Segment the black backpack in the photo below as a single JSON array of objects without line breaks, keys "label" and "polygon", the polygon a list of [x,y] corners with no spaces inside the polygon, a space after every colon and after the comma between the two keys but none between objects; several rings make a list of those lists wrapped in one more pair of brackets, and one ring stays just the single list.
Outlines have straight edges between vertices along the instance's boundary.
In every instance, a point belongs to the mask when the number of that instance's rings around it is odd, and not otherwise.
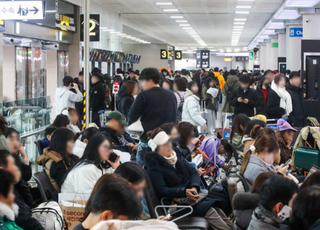
[{"label": "black backpack", "polygon": [[231,97],[234,90],[235,89],[233,89],[235,85],[237,82],[235,82],[232,86],[231,88],[228,84],[228,83],[225,84],[229,87],[228,88],[226,92],[226,98],[229,103],[230,103]]},{"label": "black backpack", "polygon": [[182,120],[182,115],[184,100],[183,96],[182,98],[181,95],[179,93],[175,93],[179,96],[180,99],[180,103],[177,108],[177,119]]}]

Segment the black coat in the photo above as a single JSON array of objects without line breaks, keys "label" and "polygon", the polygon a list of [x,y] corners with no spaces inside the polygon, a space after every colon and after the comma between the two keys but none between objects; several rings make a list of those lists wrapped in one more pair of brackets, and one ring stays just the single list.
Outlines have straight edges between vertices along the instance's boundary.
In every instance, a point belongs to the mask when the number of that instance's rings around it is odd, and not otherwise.
[{"label": "black coat", "polygon": [[267,101],[267,105],[266,109],[267,113],[267,117],[270,119],[277,119],[282,117],[285,113],[285,109],[281,108],[280,105],[280,98],[276,92],[274,90],[270,89],[268,94]]},{"label": "black coat", "polygon": [[117,99],[117,107],[118,111],[122,113],[125,117],[127,117],[129,113],[129,111],[134,101],[134,99],[133,95],[126,93],[126,90],[124,89],[122,90],[120,90]]},{"label": "black coat", "polygon": [[22,183],[22,185],[20,180],[20,182],[14,186],[15,203],[19,206],[19,211],[18,215],[15,220],[15,223],[20,227],[25,230],[44,230],[44,229],[40,223],[36,219],[32,217],[32,213],[31,208],[26,202],[27,200],[30,204],[31,201],[26,198],[27,196],[31,196],[31,194],[29,190],[26,186],[22,180]]},{"label": "black coat", "polygon": [[286,88],[292,99],[293,109],[289,116],[289,123],[296,127],[304,127],[306,124],[305,115],[305,111],[303,93],[303,89],[299,87],[296,87],[292,85],[289,83],[287,83]]},{"label": "black coat", "polygon": [[[111,141],[112,147],[114,149],[120,150],[120,151],[132,153],[132,148],[129,146],[123,146],[119,139],[119,134],[118,136],[117,131],[109,127],[101,127],[100,130],[101,134],[102,134],[106,137]],[[128,139],[127,135],[124,135],[125,139],[130,143],[133,143],[131,142],[132,138]]]},{"label": "black coat", "polygon": [[21,172],[22,179],[26,182],[27,182],[31,179],[32,175],[32,171],[31,164],[27,165],[24,163],[19,155],[20,154],[12,154],[12,155],[15,160],[16,165],[17,165]]},{"label": "black coat", "polygon": [[[266,106],[264,100],[264,95],[261,88],[259,87],[258,86],[256,91],[257,97],[256,115],[257,114],[267,115],[266,114]],[[268,90],[269,92],[269,89]]]},{"label": "black coat", "polygon": [[[200,188],[201,180],[197,170],[178,153],[177,154],[178,159],[175,168],[171,165],[159,154],[155,152],[144,152],[141,156],[143,160],[146,164],[146,169],[154,188],[159,199],[164,197],[171,198],[186,198],[186,190],[192,187],[196,187],[199,193]],[[204,217],[209,209],[216,201],[213,199],[206,198],[198,204],[193,207],[193,215],[197,216]]]},{"label": "black coat", "polygon": [[[257,106],[258,102],[257,95],[255,90],[250,88],[244,92],[244,90],[240,87],[236,90],[234,90],[231,96],[230,100],[230,104],[235,107],[234,115],[235,114],[236,115],[242,113],[250,117],[253,116],[254,116],[254,108]],[[238,102],[238,99],[239,97],[244,99],[248,99],[249,101],[247,104]]]},{"label": "black coat", "polygon": [[106,109],[105,100],[106,90],[104,85],[99,81],[91,86],[90,93],[90,108],[91,108],[93,112],[99,112],[100,110],[104,110]]}]

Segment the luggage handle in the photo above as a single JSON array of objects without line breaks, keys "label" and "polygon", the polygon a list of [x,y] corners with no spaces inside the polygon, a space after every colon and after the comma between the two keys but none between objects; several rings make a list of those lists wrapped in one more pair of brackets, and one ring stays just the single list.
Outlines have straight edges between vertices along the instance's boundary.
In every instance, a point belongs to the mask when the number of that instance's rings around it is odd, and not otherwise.
[{"label": "luggage handle", "polygon": [[[309,141],[305,141],[305,147],[308,147],[308,145],[311,149],[312,147],[308,142]],[[315,139],[314,141],[314,147],[313,148],[317,149],[315,148],[317,148],[317,144]]]}]

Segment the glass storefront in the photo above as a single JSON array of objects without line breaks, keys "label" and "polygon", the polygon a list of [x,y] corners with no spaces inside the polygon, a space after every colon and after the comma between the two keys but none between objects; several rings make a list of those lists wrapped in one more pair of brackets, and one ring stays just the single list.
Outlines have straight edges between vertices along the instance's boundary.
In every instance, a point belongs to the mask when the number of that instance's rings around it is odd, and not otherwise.
[{"label": "glass storefront", "polygon": [[57,85],[58,87],[63,85],[63,83],[62,81],[65,76],[69,76],[69,52],[65,51],[58,51],[58,56],[57,60],[58,64],[58,72]]}]

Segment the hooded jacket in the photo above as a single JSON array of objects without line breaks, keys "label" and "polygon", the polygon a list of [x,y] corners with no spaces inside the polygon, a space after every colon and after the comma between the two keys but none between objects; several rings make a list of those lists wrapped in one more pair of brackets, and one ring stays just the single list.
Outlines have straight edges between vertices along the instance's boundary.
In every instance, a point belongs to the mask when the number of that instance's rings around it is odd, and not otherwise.
[{"label": "hooded jacket", "polygon": [[0,202],[0,230],[22,230],[15,222],[15,216],[19,215],[18,214],[19,207],[18,207],[15,203],[13,208],[12,208],[5,204]]},{"label": "hooded jacket", "polygon": [[[223,95],[227,96],[227,92],[229,88],[232,88],[234,90],[238,89],[240,87],[240,83],[237,76],[233,75],[229,75],[227,80],[225,84],[224,85],[223,92],[222,90]],[[222,109],[223,112],[228,113],[232,113],[234,112],[234,108],[231,104],[230,106],[229,100],[228,102],[227,99]]]},{"label": "hooded jacket", "polygon": [[133,95],[129,94],[126,91],[126,89],[123,85],[120,90],[116,101],[117,103],[117,107],[118,111],[124,115],[126,117],[128,116],[129,112],[130,109],[134,101],[134,99]]},{"label": "hooded jacket", "polygon": [[258,207],[260,201],[260,197],[258,194],[252,193],[236,193],[233,198],[233,207],[235,211],[235,224],[239,230],[246,230],[250,223],[252,216],[252,214],[255,208]]},{"label": "hooded jacket", "polygon": [[104,86],[101,81],[96,82],[98,83],[92,84],[90,91],[90,106],[93,112],[98,112],[101,110],[105,110],[106,108],[105,101],[105,97],[106,91]]},{"label": "hooded jacket", "polygon": [[207,89],[208,90],[206,86],[204,85],[202,89],[202,98],[207,101],[206,109],[216,111],[217,109],[220,96],[220,91],[218,87],[218,89],[219,91],[216,97],[214,99],[213,96],[211,94],[207,93]]},{"label": "hooded jacket", "polygon": [[222,91],[224,88],[225,81],[224,77],[219,73],[221,72],[214,72],[216,78],[218,79],[220,88]]},{"label": "hooded jacket", "polygon": [[61,113],[64,108],[75,108],[75,102],[80,102],[83,100],[83,96],[81,92],[75,93],[73,92],[67,87],[62,86],[57,88],[55,94],[55,106],[56,115],[62,114]]},{"label": "hooded jacket", "polygon": [[302,88],[293,86],[291,83],[287,83],[286,88],[287,91],[290,95],[292,99],[293,109],[289,116],[289,123],[296,127],[304,127],[306,123],[305,117],[305,109],[303,95],[303,90]]},{"label": "hooded jacket", "polygon": [[200,98],[193,94],[191,90],[187,89],[187,90],[184,97],[185,99],[183,107],[182,116],[182,121],[191,123],[192,124],[195,126],[203,126],[206,124],[206,120],[201,116],[200,103]]},{"label": "hooded jacket", "polygon": [[[159,199],[164,197],[171,198],[186,198],[186,190],[193,187],[197,188],[198,192],[200,191],[200,187],[201,181],[200,177],[196,169],[185,159],[181,155],[181,153],[177,152],[177,161],[174,167],[167,162],[161,155],[156,152],[150,152],[144,151],[141,156],[142,160],[146,163],[146,169],[156,193]],[[206,198],[198,204],[193,207],[193,215],[201,217],[204,217],[207,212],[211,206],[215,203],[215,200],[213,199]]]}]

